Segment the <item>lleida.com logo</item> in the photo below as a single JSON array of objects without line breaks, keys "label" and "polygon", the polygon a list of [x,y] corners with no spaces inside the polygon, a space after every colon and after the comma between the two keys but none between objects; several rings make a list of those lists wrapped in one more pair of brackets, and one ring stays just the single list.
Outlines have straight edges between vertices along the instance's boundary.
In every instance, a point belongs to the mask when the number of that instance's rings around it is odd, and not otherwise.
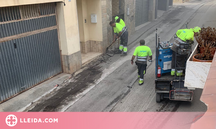
[{"label": "lleida.com logo", "polygon": [[5,120],[6,124],[10,127],[14,127],[14,126],[18,124],[16,123],[23,124],[38,124],[42,123],[43,124],[48,124],[50,123],[55,124],[53,123],[57,124],[58,122],[58,118],[43,118],[45,119],[39,118],[20,118],[18,119],[15,115],[11,114],[9,115],[5,118]]},{"label": "lleida.com logo", "polygon": [[18,120],[16,116],[11,114],[7,116],[5,120],[6,124],[11,127],[15,126],[17,124]]}]

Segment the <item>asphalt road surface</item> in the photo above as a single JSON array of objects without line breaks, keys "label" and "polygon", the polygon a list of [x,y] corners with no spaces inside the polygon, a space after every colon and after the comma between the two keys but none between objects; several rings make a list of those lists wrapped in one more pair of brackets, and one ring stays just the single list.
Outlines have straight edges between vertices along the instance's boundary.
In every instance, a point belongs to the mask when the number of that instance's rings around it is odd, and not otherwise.
[{"label": "asphalt road surface", "polygon": [[[155,77],[155,30],[158,29],[158,33],[161,38],[161,41],[166,41],[171,40],[176,31],[181,28],[185,28],[185,24],[188,23],[188,27],[192,28],[196,26],[205,27],[209,26],[214,27],[216,26],[216,17],[213,17],[216,10],[216,1],[212,0],[195,1],[195,0],[188,3],[174,5],[170,10],[166,12],[160,17],[137,31],[129,37],[129,46],[128,44],[129,51],[127,56],[123,57],[119,55],[115,55],[112,57],[105,56],[99,60],[90,64],[90,65],[83,68],[83,70],[76,74],[70,84],[64,87],[40,100],[32,107],[25,111],[55,111],[78,112],[205,112],[207,108],[200,100],[200,96],[202,93],[202,89],[196,89],[194,95],[194,100],[191,102],[184,102],[165,100],[160,103],[156,103],[155,84],[154,85]],[[141,39],[145,39],[147,45],[152,49],[153,57],[153,63],[148,63],[147,72],[144,79],[144,85],[140,86],[138,85],[137,70],[136,65],[131,65],[130,62],[131,57],[135,49],[139,45],[138,41]],[[133,88],[128,88],[129,85]]]},{"label": "asphalt road surface", "polygon": [[[110,67],[118,67],[112,73],[105,78],[90,91],[84,96],[66,110],[67,111],[91,111],[126,112],[168,112],[172,111],[183,112],[201,112],[205,111],[207,107],[199,100],[203,89],[196,89],[194,94],[194,98],[193,102],[182,102],[166,100],[160,103],[156,103],[155,84],[154,85],[155,75],[155,61],[148,65],[147,73],[145,76],[144,81],[144,85],[140,86],[138,85],[137,74],[136,66],[130,64],[130,59],[135,47],[139,44],[136,42],[135,44],[128,46],[130,47],[130,51],[127,57],[119,57],[119,61],[123,62],[118,65],[110,65]],[[140,34],[145,33],[137,38],[137,42],[141,39],[145,39],[148,46],[152,49],[153,55],[155,55],[155,34],[154,32],[155,28],[158,28],[158,33],[161,38],[161,41],[165,41],[170,40],[176,31],[180,28],[185,28],[185,23],[189,22],[188,23],[188,27],[203,26],[216,25],[215,19],[211,17],[216,10],[214,1],[195,1],[179,5],[175,5],[172,9],[167,12],[160,18],[153,22],[152,27],[149,29],[143,28],[136,32],[136,36]],[[131,89],[127,87],[136,80]]]}]

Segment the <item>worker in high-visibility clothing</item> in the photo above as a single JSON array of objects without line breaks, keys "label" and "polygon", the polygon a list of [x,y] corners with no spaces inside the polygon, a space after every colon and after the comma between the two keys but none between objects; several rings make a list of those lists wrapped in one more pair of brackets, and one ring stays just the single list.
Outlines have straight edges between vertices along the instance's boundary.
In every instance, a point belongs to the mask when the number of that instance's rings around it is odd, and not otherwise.
[{"label": "worker in high-visibility clothing", "polygon": [[145,46],[145,40],[140,40],[140,46],[136,47],[136,48],[133,55],[131,60],[131,64],[133,65],[135,57],[137,57],[136,63],[138,70],[138,78],[140,78],[139,81],[139,85],[142,85],[144,82],[144,74],[146,74],[147,60],[149,56],[149,60],[147,61],[152,62],[152,54],[151,49],[147,46]]},{"label": "worker in high-visibility clothing", "polygon": [[[181,29],[176,32],[176,34],[178,42],[183,42],[189,44],[195,43],[194,42],[194,33],[198,33],[197,32],[199,33],[201,29],[200,27],[193,27],[195,28],[185,29]],[[174,51],[173,50],[172,63],[172,67],[171,74],[173,77],[176,73],[177,76],[182,76],[183,72],[183,70],[179,70],[179,73],[177,70],[177,74],[174,68],[175,63],[174,65],[175,56],[176,52]],[[185,67],[185,65],[186,61],[182,60],[185,59],[187,55],[180,55],[182,56],[178,56],[178,59],[176,59],[180,61],[175,65],[179,65],[181,67]],[[175,43],[174,44],[172,48],[174,47]]]},{"label": "worker in high-visibility clothing", "polygon": [[194,27],[196,28],[186,29],[181,29],[176,32],[176,36],[180,39],[185,42],[193,42],[194,40],[194,33],[198,32],[202,29],[199,27]]},{"label": "worker in high-visibility clothing", "polygon": [[[126,26],[125,22],[123,21],[124,20],[119,17],[117,15],[115,18],[115,22],[120,24],[127,29]],[[122,43],[118,44],[120,45],[119,48],[119,52],[116,53],[122,53],[122,50],[124,47]],[[115,31],[115,30],[114,29],[114,31]]]},{"label": "worker in high-visibility clothing", "polygon": [[122,20],[124,19],[122,19],[117,16],[115,18],[115,22],[120,24],[125,27],[126,25],[124,21]]},{"label": "worker in high-visibility clothing", "polygon": [[112,26],[114,31],[114,38],[113,42],[117,41],[116,40],[116,39],[121,38],[121,42],[119,48],[119,53],[122,53],[123,50],[123,54],[122,54],[123,56],[127,55],[127,51],[128,37],[128,33],[127,28],[123,26],[119,23],[116,23],[112,21],[110,22],[110,26]]}]

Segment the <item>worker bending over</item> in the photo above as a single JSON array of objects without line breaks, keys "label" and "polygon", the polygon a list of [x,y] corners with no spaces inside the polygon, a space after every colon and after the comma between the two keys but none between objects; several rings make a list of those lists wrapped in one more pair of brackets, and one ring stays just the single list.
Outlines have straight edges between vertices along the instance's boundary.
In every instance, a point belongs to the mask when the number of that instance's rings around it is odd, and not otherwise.
[{"label": "worker bending over", "polygon": [[110,22],[110,26],[112,26],[114,31],[114,38],[113,42],[117,41],[116,40],[116,39],[121,38],[121,42],[119,48],[119,53],[122,53],[123,50],[123,54],[121,55],[127,55],[127,51],[128,37],[128,33],[127,28],[119,23],[116,23],[112,21]]},{"label": "worker bending over", "polygon": [[[175,64],[178,67],[185,67],[186,63],[186,60],[184,59],[187,59],[188,54],[183,55],[179,54],[176,50],[177,50],[177,47],[179,47],[179,43],[188,44],[190,45],[194,43],[194,33],[198,32],[202,29],[199,27],[194,27],[196,28],[186,29],[181,29],[176,32],[176,36],[177,38],[172,48],[171,48],[173,51],[172,62],[172,66],[171,75],[174,76],[176,72],[175,69]],[[179,70],[177,73],[177,76],[182,76],[183,72],[183,70]],[[175,61],[175,57],[176,55],[174,54],[178,54],[177,56],[176,63]]]},{"label": "worker bending over", "polygon": [[196,28],[186,29],[181,29],[176,32],[176,36],[184,42],[186,42],[190,43],[194,41],[194,33],[198,32],[202,29],[199,27],[194,27]]},{"label": "worker bending over", "polygon": [[147,60],[149,56],[149,60],[147,61],[152,62],[152,54],[151,49],[147,46],[145,46],[145,40],[140,40],[140,46],[136,47],[136,48],[133,55],[131,60],[131,64],[133,65],[135,57],[137,56],[136,64],[138,69],[138,78],[140,78],[139,81],[139,85],[142,85],[144,82],[144,74],[146,74]]}]

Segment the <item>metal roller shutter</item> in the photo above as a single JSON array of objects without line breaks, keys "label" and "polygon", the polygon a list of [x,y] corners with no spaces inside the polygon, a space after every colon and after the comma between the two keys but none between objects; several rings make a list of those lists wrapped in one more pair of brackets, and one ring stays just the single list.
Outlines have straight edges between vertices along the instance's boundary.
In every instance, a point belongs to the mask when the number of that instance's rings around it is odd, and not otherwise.
[{"label": "metal roller shutter", "polygon": [[136,0],[136,10],[135,14],[136,18],[135,21],[135,25],[136,27],[145,23],[148,22],[149,16],[149,0]]},{"label": "metal roller shutter", "polygon": [[12,7],[0,8],[0,59],[0,102],[41,82],[57,74],[62,72],[59,46],[58,37],[56,17],[55,8],[55,3],[49,3],[51,4],[31,5],[26,6]]}]

